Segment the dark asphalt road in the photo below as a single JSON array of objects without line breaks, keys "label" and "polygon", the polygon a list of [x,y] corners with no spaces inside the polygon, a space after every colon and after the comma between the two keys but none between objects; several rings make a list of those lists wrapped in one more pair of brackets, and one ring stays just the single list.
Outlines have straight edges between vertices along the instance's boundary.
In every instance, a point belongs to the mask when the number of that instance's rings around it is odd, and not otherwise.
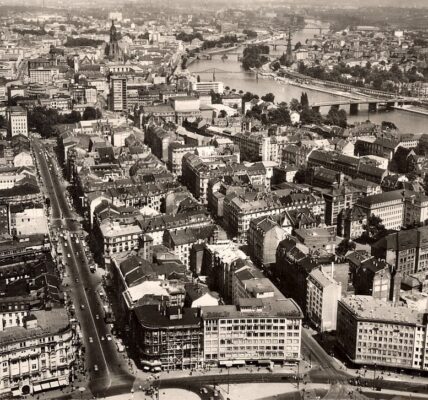
[{"label": "dark asphalt road", "polygon": [[[88,389],[95,395],[102,395],[122,393],[130,393],[135,377],[129,373],[128,365],[118,353],[114,340],[108,341],[106,337],[110,330],[103,320],[104,313],[103,306],[97,292],[98,282],[94,274],[90,273],[84,254],[84,249],[80,238],[76,240],[75,233],[81,231],[79,223],[74,219],[74,215],[68,203],[52,161],[53,154],[45,151],[45,147],[38,141],[32,141],[38,161],[39,169],[49,197],[54,221],[53,225],[64,234],[63,242],[64,248],[64,261],[71,279],[70,294],[76,309],[76,316],[81,325],[86,352],[86,368],[89,373]],[[88,339],[92,337],[92,342]],[[96,365],[98,370],[94,370]]]}]

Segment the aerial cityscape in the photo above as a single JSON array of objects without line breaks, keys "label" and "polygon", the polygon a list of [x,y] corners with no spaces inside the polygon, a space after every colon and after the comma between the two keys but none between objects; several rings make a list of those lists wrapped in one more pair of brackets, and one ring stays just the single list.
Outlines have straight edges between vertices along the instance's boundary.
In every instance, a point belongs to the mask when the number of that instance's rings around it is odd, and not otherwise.
[{"label": "aerial cityscape", "polygon": [[398,1],[268,0],[243,1],[145,0],[85,1],[43,0],[0,0],[0,399],[225,400],[428,399],[428,4],[426,0]]}]

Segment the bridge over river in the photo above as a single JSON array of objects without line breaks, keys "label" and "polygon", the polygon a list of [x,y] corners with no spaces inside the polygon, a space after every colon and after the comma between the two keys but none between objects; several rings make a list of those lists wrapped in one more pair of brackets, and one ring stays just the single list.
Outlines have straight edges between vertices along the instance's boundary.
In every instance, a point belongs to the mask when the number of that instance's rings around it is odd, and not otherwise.
[{"label": "bridge over river", "polygon": [[350,98],[323,102],[316,102],[309,105],[315,111],[320,111],[321,107],[327,107],[339,109],[341,105],[342,106],[350,106],[350,114],[357,114],[359,110],[359,105],[368,105],[369,112],[376,112],[379,106],[380,107],[388,109],[392,109],[397,106],[401,106],[407,104],[412,104],[414,100],[409,98],[390,98],[386,99],[374,98],[366,97],[368,98],[362,98],[354,99]]}]

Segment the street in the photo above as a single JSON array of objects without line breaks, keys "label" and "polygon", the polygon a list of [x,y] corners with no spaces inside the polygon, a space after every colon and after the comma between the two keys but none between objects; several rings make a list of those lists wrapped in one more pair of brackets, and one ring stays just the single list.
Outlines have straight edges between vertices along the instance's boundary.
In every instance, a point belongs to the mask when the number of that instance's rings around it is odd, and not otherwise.
[{"label": "street", "polygon": [[89,378],[87,388],[95,395],[104,395],[130,392],[135,378],[129,371],[128,365],[123,358],[117,351],[114,340],[106,340],[110,332],[108,327],[103,318],[104,314],[103,304],[99,297],[97,287],[99,283],[90,271],[84,255],[85,251],[80,236],[82,230],[69,205],[58,176],[55,170],[51,154],[47,153],[44,146],[38,141],[34,139],[33,144],[41,175],[50,200],[52,221],[52,229],[57,230],[64,235],[62,239],[64,263],[68,274],[71,279],[70,295],[75,307],[76,317],[81,326],[85,348],[85,368]]}]

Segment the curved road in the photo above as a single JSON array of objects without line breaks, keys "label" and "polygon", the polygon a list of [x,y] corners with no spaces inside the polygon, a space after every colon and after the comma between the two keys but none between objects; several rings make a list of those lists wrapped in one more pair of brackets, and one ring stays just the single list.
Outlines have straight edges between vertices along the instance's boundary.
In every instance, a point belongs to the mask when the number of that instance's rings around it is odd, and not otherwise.
[{"label": "curved road", "polygon": [[111,394],[124,393],[130,393],[135,377],[129,373],[127,364],[122,357],[118,354],[114,340],[107,340],[107,336],[110,332],[108,327],[103,320],[104,312],[103,306],[97,293],[97,287],[99,283],[89,269],[86,261],[85,252],[79,236],[83,232],[68,203],[54,166],[53,157],[41,142],[33,139],[32,144],[38,161],[39,171],[50,199],[52,223],[52,228],[57,229],[64,235],[62,242],[64,250],[64,261],[67,271],[72,279],[71,294],[76,311],[76,315],[81,327],[85,346],[86,368],[89,374],[89,380],[88,387],[92,394],[104,396]]}]

